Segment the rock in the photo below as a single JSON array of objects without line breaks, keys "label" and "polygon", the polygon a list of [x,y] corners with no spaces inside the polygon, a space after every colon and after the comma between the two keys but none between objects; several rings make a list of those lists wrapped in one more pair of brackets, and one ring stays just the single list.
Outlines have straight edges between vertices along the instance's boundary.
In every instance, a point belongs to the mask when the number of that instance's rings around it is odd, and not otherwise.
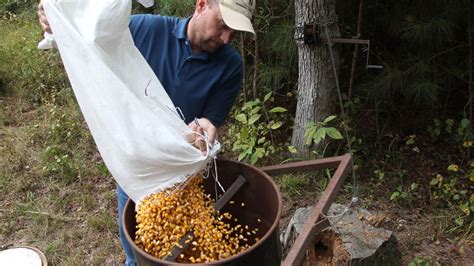
[{"label": "rock", "polygon": [[[332,204],[328,212],[327,217],[331,226],[318,234],[315,238],[314,245],[306,253],[303,265],[399,265],[401,256],[398,247],[396,239],[391,231],[377,227],[383,224],[386,218],[383,214],[372,214],[368,211],[362,208],[353,210],[349,209],[345,206],[337,204]],[[287,227],[281,236],[281,242],[283,246],[283,257],[285,257],[288,253],[299,234],[303,229],[305,223],[312,209],[312,206],[296,210]]]}]

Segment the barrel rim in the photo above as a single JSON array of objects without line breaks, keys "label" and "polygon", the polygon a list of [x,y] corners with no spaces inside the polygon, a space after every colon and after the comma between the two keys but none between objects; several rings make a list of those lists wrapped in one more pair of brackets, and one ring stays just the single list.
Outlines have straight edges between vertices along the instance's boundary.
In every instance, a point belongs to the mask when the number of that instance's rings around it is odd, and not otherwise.
[{"label": "barrel rim", "polygon": [[5,249],[1,250],[0,251],[0,252],[8,250],[17,249],[29,249],[34,251],[39,257],[42,263],[41,265],[43,266],[47,266],[48,264],[46,257],[42,251],[35,247],[27,246],[11,246]]},{"label": "barrel rim", "polygon": [[[261,176],[266,178],[273,187],[275,192],[278,199],[278,208],[275,220],[272,225],[266,233],[257,243],[253,245],[249,248],[242,252],[221,260],[219,260],[203,264],[188,264],[169,261],[162,260],[147,253],[138,246],[131,238],[131,237],[125,227],[124,230],[125,237],[134,250],[138,252],[143,256],[150,260],[155,261],[158,263],[169,265],[218,265],[230,262],[240,257],[243,257],[248,254],[252,252],[261,246],[266,242],[276,229],[279,229],[279,223],[281,215],[282,207],[282,199],[281,194],[278,188],[272,178],[267,174],[258,168],[251,165],[233,160],[222,158],[218,158],[217,161],[223,161],[235,163],[245,167],[249,167],[258,172]],[[132,201],[129,197],[123,210],[127,210],[129,205],[130,205]],[[125,211],[124,211],[121,218],[122,220],[122,224],[125,225]]]}]

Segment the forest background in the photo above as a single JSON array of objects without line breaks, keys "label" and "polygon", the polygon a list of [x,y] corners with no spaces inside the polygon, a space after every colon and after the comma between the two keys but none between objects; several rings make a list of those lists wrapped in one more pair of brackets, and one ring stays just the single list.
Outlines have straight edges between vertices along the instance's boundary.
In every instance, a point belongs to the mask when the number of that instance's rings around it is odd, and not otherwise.
[{"label": "forest background", "polygon": [[[341,38],[370,40],[370,47],[338,43],[331,46],[337,56],[339,88],[335,88],[331,112],[319,121],[312,121],[303,127],[294,128],[298,91],[298,47],[295,41],[295,2],[286,0],[259,0],[254,21],[258,37],[254,40],[246,35],[235,36],[234,45],[242,54],[245,66],[245,77],[242,92],[221,134],[224,149],[221,156],[259,166],[334,156],[350,152],[354,156],[355,182],[347,181],[337,201],[347,204],[353,195],[358,198],[360,206],[380,212],[384,218],[382,226],[394,231],[406,265],[462,264],[473,260],[474,163],[471,159],[472,138],[473,6],[469,0],[405,1],[382,0],[368,1],[335,1],[335,11]],[[95,264],[120,262],[123,258],[117,236],[115,187],[113,179],[100,157],[79,109],[56,51],[40,52],[35,48],[42,35],[36,16],[37,0],[0,0],[0,9],[0,195],[0,244],[39,246],[52,264]],[[296,207],[312,204],[328,182],[328,176],[323,173],[308,175],[287,175],[275,178],[284,196],[285,209],[282,225]],[[194,0],[162,0],[149,10],[134,4],[134,12],[184,16],[192,13]],[[295,130],[304,130],[305,144],[303,148],[293,146],[291,136]],[[328,47],[327,42],[323,41],[318,45]],[[367,64],[384,68],[367,68]],[[340,92],[341,103],[336,99]]]}]

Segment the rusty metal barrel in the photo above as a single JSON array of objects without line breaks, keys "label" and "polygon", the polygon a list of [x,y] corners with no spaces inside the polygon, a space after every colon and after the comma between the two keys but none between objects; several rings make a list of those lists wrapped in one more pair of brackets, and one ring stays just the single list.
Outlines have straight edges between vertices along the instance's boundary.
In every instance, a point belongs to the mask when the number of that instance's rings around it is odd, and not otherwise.
[{"label": "rusty metal barrel", "polygon": [[[247,250],[225,259],[212,262],[204,265],[234,265],[251,266],[280,265],[281,261],[281,250],[279,238],[279,219],[282,207],[281,202],[281,195],[277,187],[271,178],[264,172],[252,166],[242,163],[230,160],[222,159],[217,159],[217,165],[218,177],[219,181],[225,189],[229,188],[240,175],[244,176],[247,181],[231,199],[237,203],[244,203],[245,208],[240,204],[228,204],[223,207],[222,212],[230,212],[233,216],[237,218],[240,224],[245,224],[252,228],[258,228],[259,236],[259,240]],[[126,205],[122,219],[126,238],[131,245],[137,261],[138,265],[181,265],[180,263],[165,261],[152,256],[144,251],[134,243],[136,228],[135,209],[135,205],[133,201],[129,200]],[[214,178],[210,177],[204,180],[204,188],[207,193],[214,195],[215,189],[215,183]]]}]

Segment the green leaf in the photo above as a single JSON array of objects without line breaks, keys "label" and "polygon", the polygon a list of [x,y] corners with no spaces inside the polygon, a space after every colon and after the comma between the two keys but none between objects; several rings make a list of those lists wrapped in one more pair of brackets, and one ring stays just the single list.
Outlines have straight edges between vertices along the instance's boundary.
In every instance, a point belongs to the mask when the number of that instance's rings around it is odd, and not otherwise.
[{"label": "green leaf", "polygon": [[400,192],[396,191],[392,193],[390,199],[391,201],[392,199],[392,201],[397,199],[400,195]]},{"label": "green leaf", "polygon": [[255,114],[259,112],[261,110],[261,106],[257,106],[255,107],[251,110],[251,114]]},{"label": "green leaf", "polygon": [[247,153],[245,152],[241,152],[238,157],[238,161],[242,161],[247,155]]},{"label": "green leaf", "polygon": [[248,129],[247,127],[243,127],[241,131],[241,138],[242,140],[246,140],[248,137]]},{"label": "green leaf", "polygon": [[452,164],[448,166],[447,170],[450,171],[457,172],[459,170],[459,166],[455,164]]},{"label": "green leaf", "polygon": [[431,186],[434,186],[438,184],[438,179],[437,178],[433,178],[430,183]]},{"label": "green leaf", "polygon": [[265,153],[265,149],[261,148],[257,148],[255,151],[255,154],[259,157],[257,158],[261,158],[263,157]]},{"label": "green leaf", "polygon": [[249,125],[253,125],[261,116],[261,114],[255,114],[251,116],[248,122]]},{"label": "green leaf", "polygon": [[320,143],[322,139],[324,139],[326,135],[326,131],[325,128],[319,128],[314,135],[313,139],[315,143],[316,144]]},{"label": "green leaf", "polygon": [[311,127],[306,131],[305,136],[306,134],[306,145],[312,144],[311,143],[316,132],[316,127]]},{"label": "green leaf", "polygon": [[248,151],[249,154],[253,153],[252,152],[253,147],[255,147],[256,141],[255,137],[251,137],[248,142],[248,144],[250,151]]},{"label": "green leaf", "polygon": [[418,188],[418,184],[416,183],[412,183],[411,186],[411,190],[413,191],[417,189]]},{"label": "green leaf", "polygon": [[276,129],[277,129],[281,127],[283,123],[279,121],[277,122],[276,122],[271,125],[271,129],[275,130]]},{"label": "green leaf", "polygon": [[263,148],[257,148],[253,154],[252,153],[251,160],[251,164],[255,164],[258,160],[258,159],[262,158],[265,152]]},{"label": "green leaf", "polygon": [[461,120],[461,127],[465,129],[467,129],[470,125],[470,120],[469,120],[465,118]]},{"label": "green leaf", "polygon": [[415,142],[413,138],[409,138],[406,142],[405,144],[407,145],[411,145],[415,143],[413,142]]},{"label": "green leaf", "polygon": [[335,119],[337,117],[334,115],[332,115],[328,117],[322,122],[325,124]]},{"label": "green leaf", "polygon": [[253,165],[258,161],[258,157],[255,153],[253,154],[252,154],[250,159],[250,163]]},{"label": "green leaf", "polygon": [[232,150],[236,151],[234,150],[239,150],[242,146],[241,142],[239,141],[235,141],[237,142],[234,142]]},{"label": "green leaf", "polygon": [[447,132],[451,134],[452,132],[452,128],[454,124],[454,120],[450,119],[448,119],[444,122],[446,122],[446,129],[445,127],[446,132]]},{"label": "green leaf", "polygon": [[336,128],[332,127],[328,127],[330,128],[326,128],[325,131],[329,137],[331,137],[333,139],[341,139],[343,138],[339,131]]},{"label": "green leaf", "polygon": [[239,114],[235,116],[235,119],[240,122],[244,124],[248,123],[247,122],[247,118],[245,114]]},{"label": "green leaf", "polygon": [[268,112],[273,113],[280,113],[285,112],[288,110],[282,107],[275,107],[273,108]]},{"label": "green leaf", "polygon": [[264,102],[265,102],[271,97],[272,93],[273,92],[271,92],[267,93],[264,97],[263,103]]},{"label": "green leaf", "polygon": [[311,128],[316,127],[316,123],[312,122],[310,122],[306,124],[305,127],[306,129],[310,129]]},{"label": "green leaf", "polygon": [[459,226],[462,226],[464,223],[464,219],[461,217],[459,217],[455,219],[455,223]]},{"label": "green leaf", "polygon": [[293,154],[297,153],[297,151],[296,147],[292,146],[288,146],[288,148],[289,152]]},{"label": "green leaf", "polygon": [[454,124],[454,120],[452,119],[447,119],[445,122],[447,126],[452,127]]},{"label": "green leaf", "polygon": [[264,135],[263,138],[262,136],[259,140],[258,138],[257,144],[261,144],[265,142],[266,139]]}]

